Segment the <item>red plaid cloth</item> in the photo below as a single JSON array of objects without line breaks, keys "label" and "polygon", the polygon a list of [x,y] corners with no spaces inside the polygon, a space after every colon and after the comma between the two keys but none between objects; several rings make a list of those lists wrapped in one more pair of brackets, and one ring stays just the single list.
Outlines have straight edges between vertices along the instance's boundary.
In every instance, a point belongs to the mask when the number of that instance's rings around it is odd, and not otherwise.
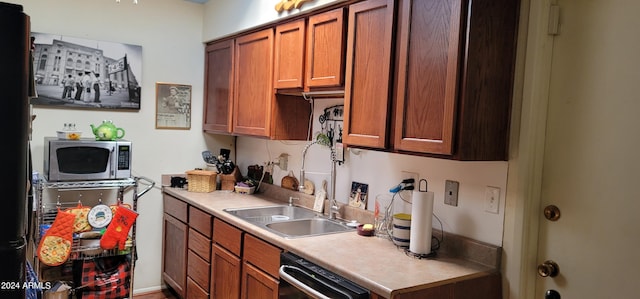
[{"label": "red plaid cloth", "polygon": [[131,278],[131,263],[129,255],[118,256],[97,258],[80,261],[82,265],[79,281],[76,281],[76,292],[78,298],[89,299],[118,299],[127,298],[129,294]]}]

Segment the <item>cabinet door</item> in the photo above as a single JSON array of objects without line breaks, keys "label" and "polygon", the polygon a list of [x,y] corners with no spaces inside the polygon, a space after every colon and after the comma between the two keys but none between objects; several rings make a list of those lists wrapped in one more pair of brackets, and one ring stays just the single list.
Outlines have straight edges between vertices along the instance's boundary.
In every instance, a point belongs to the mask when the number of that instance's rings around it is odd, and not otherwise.
[{"label": "cabinet door", "polygon": [[234,62],[234,77],[233,114],[232,127],[233,133],[247,135],[268,137],[271,117],[271,103],[273,95],[272,85],[273,79],[273,29],[267,29],[236,38]]},{"label": "cabinet door", "polygon": [[243,264],[242,279],[242,291],[241,298],[245,299],[262,298],[266,299],[270,298],[274,299],[278,299],[278,280],[263,272],[259,269],[245,261]]},{"label": "cabinet door", "polygon": [[234,40],[228,40],[207,45],[205,55],[205,92],[203,123],[203,130],[206,131],[220,133],[230,133],[232,128],[231,118],[232,114],[233,76],[233,66]]},{"label": "cabinet door", "polygon": [[241,259],[228,251],[214,243],[212,251],[211,289],[210,293],[212,298],[229,299],[236,299],[240,298],[241,272]]},{"label": "cabinet door", "polygon": [[305,19],[301,19],[280,25],[275,28],[275,47],[274,51],[275,55],[274,66],[274,88],[302,88],[303,86],[305,39]]},{"label": "cabinet door", "polygon": [[401,0],[399,11],[397,85],[395,97],[396,110],[395,119],[394,146],[395,150],[451,155],[453,151],[454,128],[459,74],[461,27],[461,0]]},{"label": "cabinet door", "polygon": [[305,68],[306,78],[305,83],[308,88],[320,87],[342,86],[344,82],[344,53],[345,41],[344,8],[339,8],[334,10],[310,16],[308,20],[306,41],[306,58]]},{"label": "cabinet door", "polygon": [[390,106],[391,51],[392,35],[394,20],[394,0],[367,0],[349,6],[348,32],[346,57],[345,102],[344,134],[343,139],[345,144],[363,146],[375,148],[385,148],[388,143],[389,110]]},{"label": "cabinet door", "polygon": [[188,229],[186,224],[165,213],[163,219],[163,243],[162,276],[164,280],[181,298],[185,298],[186,275],[187,243]]}]

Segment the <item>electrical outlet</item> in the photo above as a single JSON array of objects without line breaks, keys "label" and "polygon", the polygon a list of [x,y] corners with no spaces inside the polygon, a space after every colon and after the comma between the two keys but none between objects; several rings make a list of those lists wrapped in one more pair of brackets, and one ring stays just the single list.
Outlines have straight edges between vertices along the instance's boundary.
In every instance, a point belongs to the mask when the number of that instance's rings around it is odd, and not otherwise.
[{"label": "electrical outlet", "polygon": [[458,198],[459,182],[450,180],[446,180],[445,184],[445,188],[444,203],[448,205],[454,206],[458,206]]},{"label": "electrical outlet", "polygon": [[[419,174],[417,173],[406,171],[401,171],[401,181],[407,179],[413,179],[414,181],[413,186],[414,184],[414,190],[417,190],[417,188],[419,180]],[[403,192],[402,190],[400,195],[404,198],[408,200],[410,200],[412,195],[412,191],[408,190],[404,190]]]},{"label": "electrical outlet", "polygon": [[500,193],[500,188],[495,187],[487,186],[485,190],[485,204],[484,204],[486,213],[487,212],[497,214],[499,213]]},{"label": "electrical outlet", "polygon": [[288,167],[288,154],[284,153],[283,153],[278,157],[278,161],[274,163],[274,164],[278,165],[280,169],[286,171]]},{"label": "electrical outlet", "polygon": [[335,145],[335,158],[336,162],[344,162],[344,144],[339,142],[336,142]]}]

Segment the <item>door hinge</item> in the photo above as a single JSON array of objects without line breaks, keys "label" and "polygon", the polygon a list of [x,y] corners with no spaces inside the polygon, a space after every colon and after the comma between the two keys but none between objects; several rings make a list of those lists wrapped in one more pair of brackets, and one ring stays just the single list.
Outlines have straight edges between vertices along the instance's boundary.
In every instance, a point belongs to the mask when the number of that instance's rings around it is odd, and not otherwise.
[{"label": "door hinge", "polygon": [[549,8],[548,29],[548,34],[551,35],[558,35],[559,33],[559,27],[560,9],[559,5],[553,4],[551,4]]}]

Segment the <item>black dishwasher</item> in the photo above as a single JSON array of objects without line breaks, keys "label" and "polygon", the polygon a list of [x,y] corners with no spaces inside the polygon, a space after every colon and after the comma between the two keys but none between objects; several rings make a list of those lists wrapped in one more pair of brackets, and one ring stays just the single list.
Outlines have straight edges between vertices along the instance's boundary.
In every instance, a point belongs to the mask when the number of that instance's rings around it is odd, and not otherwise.
[{"label": "black dishwasher", "polygon": [[279,272],[281,280],[279,286],[279,299],[301,299],[305,298],[324,299],[362,299],[368,299],[370,294],[368,290],[344,278],[294,254],[289,252],[285,252],[281,254],[281,266]]}]

